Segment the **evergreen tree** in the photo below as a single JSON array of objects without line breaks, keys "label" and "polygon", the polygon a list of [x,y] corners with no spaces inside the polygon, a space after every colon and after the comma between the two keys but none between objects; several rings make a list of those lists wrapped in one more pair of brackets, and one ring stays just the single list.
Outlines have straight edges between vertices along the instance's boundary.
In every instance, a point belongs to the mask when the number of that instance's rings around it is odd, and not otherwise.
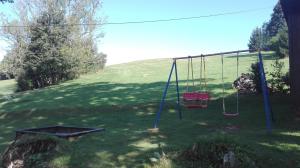
[{"label": "evergreen tree", "polygon": [[270,37],[276,36],[276,35],[282,28],[287,27],[287,23],[286,23],[285,19],[280,2],[278,2],[274,8],[271,17],[270,21],[268,23],[267,27],[267,31]]},{"label": "evergreen tree", "polygon": [[257,50],[261,48],[262,44],[262,33],[260,28],[255,28],[257,29],[254,29],[250,37],[249,43],[248,44],[249,50]]},{"label": "evergreen tree", "polygon": [[268,46],[271,50],[275,51],[276,55],[280,58],[288,57],[288,29],[287,25],[283,12],[280,2],[278,2],[274,8],[272,13],[271,18],[267,25],[266,30],[268,34],[269,38]]},{"label": "evergreen tree", "polygon": [[288,29],[287,27],[283,27],[276,35],[277,36],[272,37],[270,41],[270,49],[274,51],[275,51],[276,55],[280,57],[278,58],[284,58],[289,56],[288,39]]},{"label": "evergreen tree", "polygon": [[249,43],[248,45],[249,49],[255,49],[259,48],[264,49],[270,49],[274,51],[279,58],[283,58],[288,56],[288,29],[283,12],[281,6],[280,2],[278,2],[274,8],[271,17],[270,21],[264,23],[261,29],[258,28],[254,29],[250,37]]},{"label": "evergreen tree", "polygon": [[[1,37],[11,43],[11,47],[6,56],[8,61],[5,62],[5,66],[1,65],[0,69],[8,69],[13,71],[13,75],[17,77],[17,80],[20,90],[24,90],[43,87],[54,84],[67,79],[72,79],[80,74],[86,73],[92,70],[103,68],[106,61],[106,55],[98,52],[96,45],[96,41],[103,36],[98,26],[95,25],[103,22],[102,18],[96,15],[101,7],[102,1],[98,0],[83,0],[79,1],[69,0],[30,0],[26,1],[20,0],[15,0],[14,6],[16,19],[12,20],[7,16],[1,16],[0,21],[2,25],[7,25],[7,27],[2,27],[0,30]],[[24,25],[24,27],[11,27],[8,25]]]},{"label": "evergreen tree", "polygon": [[23,72],[18,78],[19,89],[24,90],[45,87],[73,77],[75,75],[69,75],[73,72],[70,72],[71,66],[69,62],[67,61],[66,56],[62,54],[61,50],[68,39],[68,29],[64,26],[65,22],[64,16],[61,12],[52,10],[47,10],[41,17],[37,19],[36,23],[33,23],[30,29],[30,35],[29,33],[30,42],[27,48],[28,48],[23,61]]},{"label": "evergreen tree", "polygon": [[5,2],[12,3],[15,1],[11,0],[0,0],[1,3],[7,3]]},{"label": "evergreen tree", "polygon": [[262,39],[261,49],[268,50],[270,49],[269,44],[269,42],[271,38],[267,29],[268,25],[268,23],[266,22],[262,25],[261,30],[262,35],[261,39],[262,37],[261,41]]}]

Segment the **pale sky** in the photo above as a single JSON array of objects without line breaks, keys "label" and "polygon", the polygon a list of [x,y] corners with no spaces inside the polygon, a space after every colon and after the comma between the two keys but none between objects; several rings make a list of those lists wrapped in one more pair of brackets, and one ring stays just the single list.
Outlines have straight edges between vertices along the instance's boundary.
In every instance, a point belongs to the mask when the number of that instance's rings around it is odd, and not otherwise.
[{"label": "pale sky", "polygon": [[[108,65],[128,62],[138,60],[158,58],[166,58],[200,54],[205,53],[217,52],[243,49],[247,49],[248,40],[253,29],[261,25],[269,19],[277,0],[253,0],[249,1],[239,0],[166,0],[154,0],[150,1],[134,0],[104,0],[102,11],[107,17],[107,22],[118,22],[150,20],[176,18],[198,16],[245,10],[251,9],[264,8],[258,11],[239,14],[189,20],[169,22],[152,23],[119,25],[106,25],[101,28],[106,35],[98,44],[99,51],[108,55]],[[4,54],[5,44],[0,41],[0,60]],[[2,5],[0,9],[3,11]]]}]

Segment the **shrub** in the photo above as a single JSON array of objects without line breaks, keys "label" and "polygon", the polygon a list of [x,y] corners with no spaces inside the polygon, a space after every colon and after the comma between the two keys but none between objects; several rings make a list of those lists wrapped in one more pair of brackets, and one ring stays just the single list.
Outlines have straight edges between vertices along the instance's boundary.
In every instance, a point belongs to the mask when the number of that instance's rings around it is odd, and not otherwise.
[{"label": "shrub", "polygon": [[255,89],[257,93],[262,93],[261,83],[260,74],[259,66],[259,62],[255,62],[257,63],[253,63],[251,64],[251,68],[250,70],[252,79],[255,85]]},{"label": "shrub", "polygon": [[22,71],[17,77],[16,82],[17,80],[17,91],[21,91],[33,89],[31,83],[32,82],[28,79],[27,78],[25,74],[26,73]]},{"label": "shrub", "polygon": [[270,73],[271,79],[269,81],[271,89],[274,92],[284,92],[284,90],[285,84],[283,80],[283,75],[284,77],[282,70],[284,66],[284,63],[279,61],[278,59],[271,64],[272,68],[272,71]]},{"label": "shrub", "polygon": [[14,78],[13,75],[5,72],[0,72],[0,80],[6,80]]},{"label": "shrub", "polygon": [[290,86],[290,76],[288,71],[282,78],[282,80],[287,87],[289,88]]}]

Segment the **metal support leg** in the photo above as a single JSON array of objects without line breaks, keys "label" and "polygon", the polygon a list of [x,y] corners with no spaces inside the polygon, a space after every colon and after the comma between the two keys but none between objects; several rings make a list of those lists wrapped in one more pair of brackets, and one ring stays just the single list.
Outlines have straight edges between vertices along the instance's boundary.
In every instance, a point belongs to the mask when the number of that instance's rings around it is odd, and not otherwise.
[{"label": "metal support leg", "polygon": [[182,116],[180,104],[180,96],[179,89],[178,80],[177,65],[176,60],[174,60],[175,67],[175,71],[176,83],[177,99],[177,108],[180,121],[182,118]]},{"label": "metal support leg", "polygon": [[271,115],[270,103],[269,98],[269,94],[267,86],[267,83],[264,70],[263,62],[261,53],[260,51],[258,55],[259,59],[259,67],[260,73],[261,85],[263,93],[264,103],[264,107],[266,118],[266,122],[267,132],[270,133],[272,132],[272,128]]},{"label": "metal support leg", "polygon": [[154,126],[152,127],[157,128],[158,128],[159,120],[160,120],[161,112],[162,112],[165,101],[166,95],[167,95],[167,91],[169,87],[171,78],[174,68],[176,64],[175,65],[175,60],[172,65],[172,67],[169,75],[168,80],[165,87],[165,91],[164,89],[162,100],[161,100],[159,109],[156,115],[155,122],[154,121]]}]

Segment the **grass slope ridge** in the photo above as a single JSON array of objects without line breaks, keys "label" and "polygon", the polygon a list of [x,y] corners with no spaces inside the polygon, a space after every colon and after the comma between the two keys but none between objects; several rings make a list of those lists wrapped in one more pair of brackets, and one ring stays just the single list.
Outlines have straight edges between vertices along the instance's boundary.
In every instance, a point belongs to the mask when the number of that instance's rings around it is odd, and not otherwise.
[{"label": "grass slope ridge", "polygon": [[[249,145],[259,155],[266,158],[265,167],[278,167],[297,166],[297,160],[300,156],[300,145],[299,140],[300,134],[298,125],[289,119],[289,110],[288,98],[280,95],[273,95],[271,100],[276,123],[274,130],[274,134],[270,135],[265,134],[265,124],[262,96],[240,96],[240,117],[232,120],[224,119],[221,112],[222,108],[220,96],[222,90],[221,77],[221,62],[220,57],[212,57],[207,59],[207,73],[208,89],[212,94],[214,98],[210,103],[208,109],[204,110],[194,109],[195,110],[183,109],[183,121],[178,120],[176,112],[174,78],[167,96],[167,100],[160,123],[160,132],[152,136],[144,131],[152,125],[167,77],[171,67],[172,60],[168,59],[150,60],[110,66],[103,71],[98,73],[85,75],[77,79],[43,89],[36,90],[20,93],[12,94],[13,81],[8,81],[9,85],[0,82],[0,89],[11,95],[11,99],[0,99],[0,106],[0,151],[3,151],[13,138],[15,129],[53,125],[71,125],[91,127],[104,127],[108,130],[103,133],[97,133],[85,136],[78,140],[69,144],[71,151],[61,155],[53,161],[60,167],[137,167],[149,165],[149,157],[158,150],[159,143],[164,149],[184,149],[205,136],[230,134],[240,142]],[[228,110],[235,110],[236,106],[231,84],[236,77],[236,57],[227,57],[224,59],[225,65],[225,83],[227,96],[226,101]],[[180,84],[180,91],[184,92],[187,69],[187,61],[178,61]],[[251,63],[257,60],[256,55],[249,55],[240,58],[240,73],[248,72]],[[228,132],[224,127],[238,124],[241,130],[234,132]],[[271,62],[274,58],[268,54],[264,56],[267,72]],[[200,61],[194,60],[195,76],[199,78],[199,69]]]}]

